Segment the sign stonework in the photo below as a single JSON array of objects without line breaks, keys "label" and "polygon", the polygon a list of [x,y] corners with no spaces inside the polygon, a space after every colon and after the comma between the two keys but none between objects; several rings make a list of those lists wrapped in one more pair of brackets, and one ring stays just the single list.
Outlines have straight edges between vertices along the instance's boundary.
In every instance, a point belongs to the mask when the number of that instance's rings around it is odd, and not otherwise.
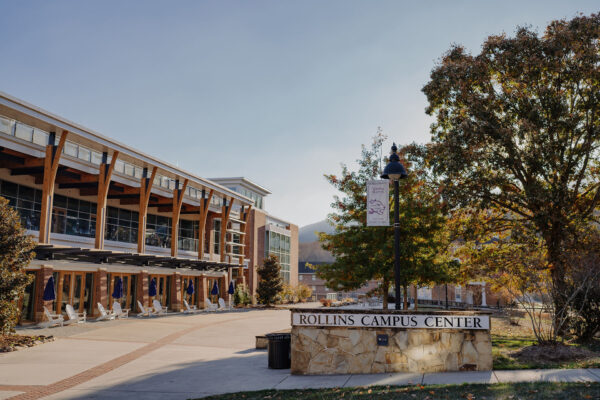
[{"label": "sign stonework", "polygon": [[363,313],[358,314],[346,313],[304,313],[301,312],[292,314],[292,326],[352,327],[383,328],[447,329],[457,329],[490,330],[490,325],[489,316],[485,315],[441,315],[411,314],[403,315],[399,314]]},{"label": "sign stonework", "polygon": [[389,226],[389,180],[371,180],[367,182],[367,226]]},{"label": "sign stonework", "polygon": [[451,311],[410,311],[371,309],[346,309],[314,308],[310,309],[291,309],[291,373],[295,375],[323,375],[393,373],[399,372],[426,373],[453,371],[490,371],[493,365],[492,346],[490,330],[490,312],[461,310]]}]

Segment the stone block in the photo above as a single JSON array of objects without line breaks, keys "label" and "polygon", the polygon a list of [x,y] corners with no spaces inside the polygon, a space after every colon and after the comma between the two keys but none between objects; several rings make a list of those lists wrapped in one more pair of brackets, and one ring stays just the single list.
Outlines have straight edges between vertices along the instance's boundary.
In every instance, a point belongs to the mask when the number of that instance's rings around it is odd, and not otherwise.
[{"label": "stone block", "polygon": [[477,351],[471,341],[464,341],[461,351],[461,357],[460,362],[462,368],[465,364],[472,365],[477,365],[478,355]]},{"label": "stone block", "polygon": [[268,345],[268,338],[267,340],[266,336],[256,336],[255,348],[258,349],[267,349]]},{"label": "stone block", "polygon": [[408,332],[406,331],[399,331],[394,335],[394,339],[393,340],[397,348],[401,350],[404,350],[408,348]]}]

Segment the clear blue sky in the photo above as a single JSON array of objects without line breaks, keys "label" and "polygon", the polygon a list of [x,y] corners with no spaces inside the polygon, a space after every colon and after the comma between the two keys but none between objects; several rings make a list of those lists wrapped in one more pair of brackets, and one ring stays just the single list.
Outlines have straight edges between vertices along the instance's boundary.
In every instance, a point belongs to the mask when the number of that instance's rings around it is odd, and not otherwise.
[{"label": "clear blue sky", "polygon": [[529,25],[541,31],[550,20],[598,12],[598,2],[586,1],[332,1],[284,0],[262,1],[24,1],[0,0],[0,89],[204,177],[245,176],[274,192],[266,199],[267,211],[302,226],[325,218],[334,193],[322,177],[324,173],[339,172],[339,162],[352,162],[380,125],[391,139],[401,143],[428,141],[430,120],[424,115],[425,97],[420,91],[437,59],[454,43],[459,43],[476,52],[487,35],[514,32],[516,25]]}]

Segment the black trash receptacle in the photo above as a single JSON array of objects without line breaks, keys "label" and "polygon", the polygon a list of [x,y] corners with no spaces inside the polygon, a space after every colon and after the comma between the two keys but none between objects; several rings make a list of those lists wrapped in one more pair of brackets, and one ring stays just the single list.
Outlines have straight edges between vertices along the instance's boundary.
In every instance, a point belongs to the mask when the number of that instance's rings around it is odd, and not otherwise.
[{"label": "black trash receptacle", "polygon": [[266,335],[268,342],[268,367],[272,369],[287,369],[291,367],[290,351],[291,335],[290,333],[273,333]]}]

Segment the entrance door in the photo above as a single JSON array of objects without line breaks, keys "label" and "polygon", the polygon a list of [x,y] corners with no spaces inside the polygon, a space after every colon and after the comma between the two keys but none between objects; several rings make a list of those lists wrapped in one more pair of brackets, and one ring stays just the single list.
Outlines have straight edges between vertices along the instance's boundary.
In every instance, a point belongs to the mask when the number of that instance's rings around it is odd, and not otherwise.
[{"label": "entrance door", "polygon": [[82,313],[85,310],[89,315],[91,311],[92,273],[64,271],[60,271],[58,278],[57,309],[56,314],[65,313],[66,305],[71,304],[76,312]]},{"label": "entrance door", "polygon": [[[135,274],[119,273],[108,273],[109,284],[108,287],[109,309],[112,309],[114,301],[119,301],[121,305],[122,309],[129,309],[133,312],[137,312],[136,295],[137,277]],[[123,297],[120,299],[116,299],[112,297],[116,283],[117,283],[119,278],[122,280],[123,290]]]},{"label": "entrance door", "polygon": [[171,282],[172,277],[165,275],[149,275],[148,287],[149,287],[153,279],[156,281],[156,296],[152,297],[149,297],[149,306],[152,306],[152,301],[155,299],[159,301],[163,307],[168,307],[170,302],[170,291],[169,289]]}]

